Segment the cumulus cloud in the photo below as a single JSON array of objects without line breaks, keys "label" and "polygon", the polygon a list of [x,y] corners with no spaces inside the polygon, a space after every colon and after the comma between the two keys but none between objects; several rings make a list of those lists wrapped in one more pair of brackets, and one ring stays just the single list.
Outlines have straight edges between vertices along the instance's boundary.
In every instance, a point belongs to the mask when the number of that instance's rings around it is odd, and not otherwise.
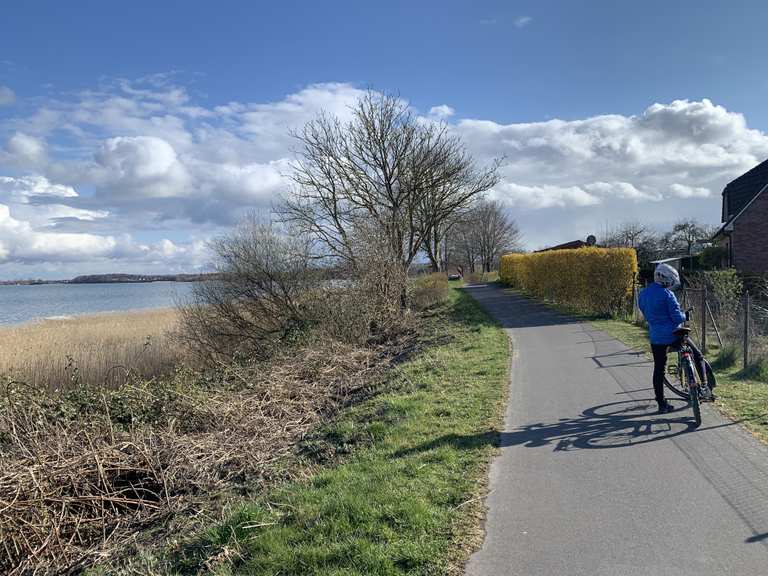
[{"label": "cumulus cloud", "polygon": [[15,177],[0,176],[0,199],[8,200],[19,203],[29,203],[30,199],[44,197],[63,198],[72,198],[78,196],[77,192],[71,186],[67,186],[51,183],[47,178],[37,175]]},{"label": "cumulus cloud", "polygon": [[429,111],[429,115],[439,118],[449,118],[455,114],[455,110],[451,107],[447,105],[443,104],[438,106],[431,107]]},{"label": "cumulus cloud", "polygon": [[665,104],[655,103],[636,116],[604,115],[569,121],[556,119],[544,122],[505,124],[479,119],[460,119],[455,126],[471,153],[483,162],[502,157],[501,182],[495,191],[496,197],[506,201],[513,210],[530,245],[541,246],[596,232],[603,226],[629,219],[640,219],[662,228],[683,217],[694,217],[713,224],[719,220],[719,193],[728,181],[768,158],[768,135],[758,130],[750,129],[744,116],[704,99],[700,101],[678,100]]},{"label": "cumulus cloud", "polygon": [[710,196],[711,192],[708,188],[687,186],[680,184],[674,183],[670,186],[670,190],[673,195],[679,198],[706,198]]},{"label": "cumulus cloud", "polygon": [[15,93],[8,87],[0,84],[0,106],[8,105],[13,103],[16,98]]},{"label": "cumulus cloud", "polygon": [[95,155],[96,164],[92,173],[92,181],[99,185],[104,195],[108,195],[128,197],[132,201],[136,201],[143,197],[154,198],[180,197],[188,194],[190,179],[185,166],[179,160],[177,153],[169,143],[160,138],[149,136],[117,137],[104,141],[100,149]]},{"label": "cumulus cloud", "polygon": [[11,216],[9,205],[0,204],[0,264],[9,261],[40,262],[49,261],[77,261],[108,256],[116,247],[116,240],[110,236],[101,236],[83,233],[56,233],[36,231],[28,222],[18,220]]},{"label": "cumulus cloud", "polygon": [[41,138],[31,136],[22,132],[15,132],[8,140],[4,149],[0,151],[0,162],[6,163],[10,165],[22,167],[39,167],[45,163],[46,159],[46,146],[45,141]]},{"label": "cumulus cloud", "polygon": [[[247,210],[268,208],[286,188],[294,141],[289,134],[323,111],[348,119],[361,90],[347,83],[314,84],[274,102],[230,102],[203,108],[168,76],[157,76],[137,82],[117,80],[76,96],[47,101],[27,117],[12,119],[2,132],[11,135],[0,150],[0,202],[6,207],[3,242],[6,258],[32,258],[8,232],[13,226],[36,249],[33,254],[62,258],[51,247],[59,234],[84,234],[76,255],[89,253],[118,269],[127,262],[175,266],[200,266],[205,252],[198,238],[221,232]],[[745,117],[706,100],[654,104],[634,116],[603,115],[573,120],[504,124],[488,119],[458,118],[448,103],[432,107],[422,116],[425,122],[445,120],[481,165],[503,157],[499,183],[491,193],[509,205],[530,246],[550,244],[597,232],[601,225],[629,218],[662,225],[685,215],[713,222],[719,213],[717,194],[726,182],[768,157],[768,135],[748,127]],[[63,235],[61,246],[77,244],[76,239]]]}]

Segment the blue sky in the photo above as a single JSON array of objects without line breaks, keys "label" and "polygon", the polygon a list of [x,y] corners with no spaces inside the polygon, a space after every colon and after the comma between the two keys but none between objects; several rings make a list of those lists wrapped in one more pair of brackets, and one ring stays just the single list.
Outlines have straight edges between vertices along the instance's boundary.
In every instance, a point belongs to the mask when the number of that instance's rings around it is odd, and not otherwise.
[{"label": "blue sky", "polygon": [[205,239],[222,231],[247,207],[267,207],[285,185],[279,179],[291,155],[284,133],[325,108],[342,115],[362,88],[398,91],[420,114],[439,117],[454,126],[480,161],[503,155],[508,163],[495,195],[509,204],[531,248],[583,236],[620,219],[640,218],[662,228],[682,214],[716,222],[720,190],[725,182],[768,156],[768,81],[764,26],[768,18],[768,3],[760,1],[722,2],[538,1],[494,2],[127,2],[17,2],[4,5],[0,60],[0,277],[39,276],[56,277],[82,271],[190,269],[206,265]]}]

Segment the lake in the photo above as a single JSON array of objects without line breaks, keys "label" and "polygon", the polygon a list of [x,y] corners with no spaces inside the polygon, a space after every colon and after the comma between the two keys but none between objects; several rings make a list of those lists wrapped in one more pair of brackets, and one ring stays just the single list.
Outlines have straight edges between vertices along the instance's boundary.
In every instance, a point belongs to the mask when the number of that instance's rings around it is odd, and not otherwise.
[{"label": "lake", "polygon": [[0,285],[0,326],[4,325],[17,324],[45,318],[153,308],[169,308],[190,295],[194,284],[190,282],[153,282],[149,283],[61,284],[12,286]]}]

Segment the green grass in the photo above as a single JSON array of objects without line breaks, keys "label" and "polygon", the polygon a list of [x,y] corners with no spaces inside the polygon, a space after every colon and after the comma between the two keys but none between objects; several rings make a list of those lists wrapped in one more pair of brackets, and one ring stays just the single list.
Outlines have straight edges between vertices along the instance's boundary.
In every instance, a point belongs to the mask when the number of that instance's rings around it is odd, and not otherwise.
[{"label": "green grass", "polygon": [[480,523],[483,512],[482,496],[489,463],[495,448],[508,375],[509,350],[506,336],[465,293],[453,288],[447,312],[432,319],[430,338],[419,353],[398,367],[390,391],[347,411],[340,419],[308,436],[303,445],[307,457],[316,462],[316,472],[304,482],[291,483],[241,507],[226,520],[182,548],[175,558],[175,573],[187,574],[207,572],[221,574],[350,576],[354,575],[457,574],[470,551],[482,542]]},{"label": "green grass", "polygon": [[[768,442],[768,384],[753,379],[762,367],[749,369],[745,372],[741,370],[740,362],[733,363],[732,352],[726,348],[722,354],[716,347],[712,347],[707,358],[713,363],[718,383],[716,391],[718,399],[714,405],[729,417],[741,423],[763,441]],[[599,319],[590,321],[597,327],[631,347],[639,350],[648,351],[649,347],[647,330],[622,320]],[[720,357],[720,363],[716,362]]]}]

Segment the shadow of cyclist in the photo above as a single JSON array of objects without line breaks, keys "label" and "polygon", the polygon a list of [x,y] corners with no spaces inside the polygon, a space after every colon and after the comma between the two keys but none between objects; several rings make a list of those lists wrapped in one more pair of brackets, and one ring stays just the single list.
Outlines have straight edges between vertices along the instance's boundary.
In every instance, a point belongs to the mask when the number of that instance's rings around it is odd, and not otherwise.
[{"label": "shadow of cyclist", "polygon": [[489,431],[473,435],[462,435],[450,434],[413,448],[399,451],[395,456],[402,456],[412,453],[426,451],[446,445],[469,449],[489,444],[505,447],[522,445],[531,448],[550,446],[556,452],[584,449],[599,449],[629,447],[670,439],[696,430],[700,431],[732,425],[736,422],[714,426],[697,428],[689,412],[684,410],[685,404],[676,402],[677,411],[663,415],[649,415],[650,411],[655,410],[655,401],[651,399],[613,402],[586,409],[577,417],[565,418],[549,423],[531,423],[508,432]]}]

